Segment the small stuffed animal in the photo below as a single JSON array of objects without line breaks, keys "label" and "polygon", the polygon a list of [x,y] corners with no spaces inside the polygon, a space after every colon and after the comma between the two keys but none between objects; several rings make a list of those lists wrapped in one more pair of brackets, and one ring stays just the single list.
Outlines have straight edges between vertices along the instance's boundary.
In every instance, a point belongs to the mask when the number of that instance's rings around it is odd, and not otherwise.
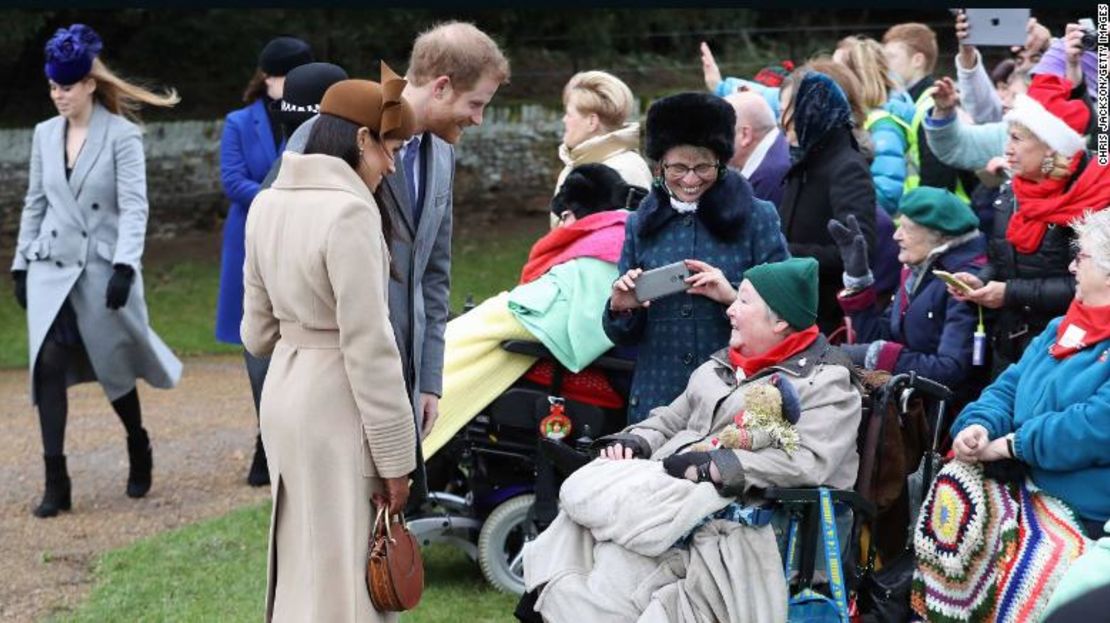
[{"label": "small stuffed animal", "polygon": [[722,448],[755,451],[769,447],[780,448],[789,454],[797,449],[799,438],[795,425],[800,417],[800,404],[796,391],[791,384],[776,373],[770,376],[770,382],[751,385],[745,391],[744,409],[733,416],[733,423],[728,425],[715,436],[691,447],[690,451],[709,451]]}]

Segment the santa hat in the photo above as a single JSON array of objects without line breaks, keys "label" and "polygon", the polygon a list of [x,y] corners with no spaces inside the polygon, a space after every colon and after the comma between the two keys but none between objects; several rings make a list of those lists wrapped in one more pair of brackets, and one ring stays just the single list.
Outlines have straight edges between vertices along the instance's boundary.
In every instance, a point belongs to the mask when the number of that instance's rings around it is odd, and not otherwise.
[{"label": "santa hat", "polygon": [[1070,158],[1087,146],[1083,134],[1087,131],[1091,118],[1091,111],[1085,102],[1080,99],[1069,99],[1072,89],[1071,82],[1059,76],[1048,74],[1036,74],[1033,79],[1026,94],[1016,96],[1013,108],[1005,117],[1005,121],[1020,123],[1056,152]]}]

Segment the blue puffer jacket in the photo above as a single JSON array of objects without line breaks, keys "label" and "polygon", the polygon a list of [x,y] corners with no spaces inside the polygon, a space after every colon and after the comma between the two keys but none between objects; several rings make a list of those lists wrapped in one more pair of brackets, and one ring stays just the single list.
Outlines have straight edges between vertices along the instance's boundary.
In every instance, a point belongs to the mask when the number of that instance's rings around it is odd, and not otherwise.
[{"label": "blue puffer jacket", "polygon": [[[720,269],[734,287],[741,283],[745,270],[762,263],[789,259],[786,242],[781,233],[778,214],[773,204],[755,198],[748,182],[735,171],[729,169],[725,176],[702,196],[695,214],[680,214],[672,208],[666,191],[656,185],[627,222],[625,240],[618,268],[621,275],[633,268],[648,270],[686,259],[698,259]],[[629,423],[636,423],[646,418],[651,409],[670,403],[683,392],[693,371],[714,353],[727,345],[731,329],[725,313],[726,306],[699,295],[681,293],[656,300],[647,308],[624,313],[609,311],[607,300],[603,323],[605,334],[617,345],[640,346],[629,399]]]},{"label": "blue puffer jacket", "polygon": [[1018,460],[1029,466],[1032,479],[1037,486],[1071,505],[1083,519],[1095,521],[1110,520],[1110,338],[1092,345],[1066,358],[1057,361],[1048,350],[1055,343],[1058,328],[1063,319],[1057,317],[1027,348],[1018,362],[1010,367],[984,391],[979,399],[966,407],[953,424],[951,431],[953,436],[974,423],[984,426],[992,440],[1015,432],[1014,451]]},{"label": "blue puffer jacket", "polygon": [[945,283],[931,273],[935,269],[976,274],[985,261],[985,242],[981,233],[974,231],[952,242],[953,246],[926,262],[916,282],[907,287],[911,271],[904,268],[901,284],[887,309],[881,313],[876,309],[873,288],[868,288],[850,297],[840,297],[841,308],[851,317],[858,344],[844,348],[856,363],[870,369],[882,369],[896,374],[914,371],[955,390],[963,387],[971,371],[973,334],[977,324],[977,311],[973,304],[957,301],[948,294]]},{"label": "blue puffer jacket", "polygon": [[890,117],[881,118],[867,126],[874,149],[874,157],[870,169],[875,188],[877,204],[891,215],[896,214],[907,172],[906,153],[908,149],[907,128],[912,121],[915,111],[913,102],[905,92],[892,93],[882,110],[907,124],[903,126]]}]

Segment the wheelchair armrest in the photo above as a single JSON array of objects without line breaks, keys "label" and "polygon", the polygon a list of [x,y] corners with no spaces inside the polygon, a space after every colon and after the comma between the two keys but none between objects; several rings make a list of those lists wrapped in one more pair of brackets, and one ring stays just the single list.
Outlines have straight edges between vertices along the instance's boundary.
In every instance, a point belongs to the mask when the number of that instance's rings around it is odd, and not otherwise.
[{"label": "wheelchair armrest", "polygon": [[501,348],[506,351],[519,354],[543,358],[554,359],[553,355],[542,343],[523,340],[506,340],[501,343]]},{"label": "wheelchair armrest", "polygon": [[[819,489],[815,488],[788,488],[770,487],[764,491],[764,497],[769,500],[781,502],[787,505],[802,505],[817,504],[820,499]],[[851,490],[830,489],[830,496],[833,502],[842,502],[847,504],[856,512],[862,513],[867,518],[874,518],[876,511],[874,504],[855,491]]]},{"label": "wheelchair armrest", "polygon": [[[506,340],[501,343],[502,349],[513,353],[555,360],[554,355],[541,343],[522,340]],[[634,368],[636,362],[609,356],[603,355],[593,361],[589,366],[597,369],[624,372],[631,372]]]}]

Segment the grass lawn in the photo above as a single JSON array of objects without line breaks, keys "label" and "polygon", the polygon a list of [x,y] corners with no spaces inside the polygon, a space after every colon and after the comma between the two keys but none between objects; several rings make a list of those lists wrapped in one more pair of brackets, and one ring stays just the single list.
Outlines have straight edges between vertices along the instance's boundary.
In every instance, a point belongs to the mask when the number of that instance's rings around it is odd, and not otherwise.
[{"label": "grass lawn", "polygon": [[[144,267],[145,290],[152,326],[178,356],[238,352],[240,347],[218,343],[214,337],[215,305],[219,280],[219,257],[214,258],[152,261]],[[531,244],[542,234],[546,225],[546,215],[530,218],[525,227],[515,226],[504,229],[495,226],[473,233],[458,231],[454,241],[451,300],[451,310],[461,311],[468,294],[477,302],[515,285]],[[27,334],[25,313],[17,304],[7,283],[0,286],[0,368],[17,368],[27,366]]]},{"label": "grass lawn", "polygon": [[[238,510],[225,516],[152,537],[104,555],[96,566],[94,587],[88,601],[74,612],[58,615],[55,620],[68,622],[135,621],[259,621],[264,609],[266,550],[269,504]],[[510,621],[517,597],[497,592],[486,584],[477,567],[460,552],[443,545],[424,549],[426,589],[420,606],[402,617],[405,622],[467,621],[472,622]]]}]

